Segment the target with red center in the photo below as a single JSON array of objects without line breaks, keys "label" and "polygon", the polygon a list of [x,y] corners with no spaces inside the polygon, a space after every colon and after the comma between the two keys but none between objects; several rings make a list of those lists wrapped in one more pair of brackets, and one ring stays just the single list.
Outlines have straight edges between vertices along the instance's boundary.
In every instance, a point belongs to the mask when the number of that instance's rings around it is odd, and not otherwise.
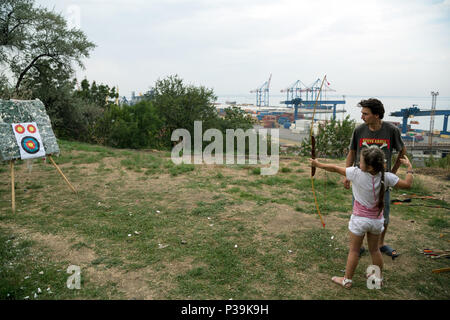
[{"label": "target with red center", "polygon": [[27,128],[28,132],[32,134],[36,133],[36,127],[34,125],[30,124],[27,126]]},{"label": "target with red center", "polygon": [[15,132],[17,132],[19,134],[23,134],[25,132],[25,128],[21,125],[19,124],[14,127]]},{"label": "target with red center", "polygon": [[23,123],[18,123],[12,124],[12,126],[18,147],[19,147],[20,155],[22,160],[35,158],[46,157],[45,149],[39,132],[39,128],[35,122],[27,122]]},{"label": "target with red center", "polygon": [[23,138],[21,142],[21,145],[24,151],[28,152],[26,153],[34,154],[40,151],[40,146],[39,142],[36,138],[29,136],[27,136]]}]

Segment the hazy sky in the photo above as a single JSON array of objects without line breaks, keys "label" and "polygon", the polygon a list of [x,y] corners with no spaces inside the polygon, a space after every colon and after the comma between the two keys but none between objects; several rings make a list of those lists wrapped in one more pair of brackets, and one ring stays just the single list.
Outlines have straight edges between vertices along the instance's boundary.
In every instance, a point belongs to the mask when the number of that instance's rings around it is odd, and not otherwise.
[{"label": "hazy sky", "polygon": [[159,79],[176,73],[189,84],[200,85],[214,89],[216,95],[233,94],[245,94],[264,83],[272,73],[271,92],[279,94],[281,90],[299,79],[307,85],[325,75],[338,94],[381,96],[430,96],[430,91],[439,91],[441,97],[450,97],[450,0],[269,0],[166,0],[162,1],[142,0],[38,0],[36,3],[61,13],[72,23],[77,24],[97,46],[85,62],[86,69],[76,73],[79,79],[85,78],[118,87],[121,95],[130,96],[131,91],[144,92]]}]

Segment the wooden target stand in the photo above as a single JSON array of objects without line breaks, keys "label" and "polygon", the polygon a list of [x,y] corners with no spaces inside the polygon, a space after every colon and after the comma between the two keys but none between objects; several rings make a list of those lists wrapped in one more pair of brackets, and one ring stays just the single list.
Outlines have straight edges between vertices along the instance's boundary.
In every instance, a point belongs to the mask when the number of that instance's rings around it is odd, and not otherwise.
[{"label": "wooden target stand", "polygon": [[[14,164],[15,160],[10,160],[11,180],[11,186],[12,208],[12,212],[15,213],[16,206],[15,203],[15,183]],[[50,161],[56,169],[58,173],[62,176],[65,181],[74,193],[77,193],[76,189],[74,188],[62,171],[52,158],[52,155],[46,155],[50,160]]]}]

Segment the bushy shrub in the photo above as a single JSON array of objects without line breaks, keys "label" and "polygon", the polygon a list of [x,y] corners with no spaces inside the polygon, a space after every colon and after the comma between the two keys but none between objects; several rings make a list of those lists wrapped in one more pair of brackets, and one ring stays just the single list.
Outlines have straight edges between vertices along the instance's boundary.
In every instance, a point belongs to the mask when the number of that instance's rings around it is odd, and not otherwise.
[{"label": "bushy shrub", "polygon": [[[316,137],[316,156],[326,155],[333,158],[346,157],[348,146],[350,142],[352,134],[356,124],[354,120],[350,120],[350,116],[348,116],[342,121],[332,120],[319,126],[319,132]],[[311,156],[311,138],[309,135],[308,139],[302,141],[300,154],[304,156]]]},{"label": "bushy shrub", "polygon": [[428,167],[437,167],[445,169],[449,169],[450,167],[450,155],[448,155],[442,158],[436,159],[432,156],[430,155],[428,159],[425,159],[425,165]]},{"label": "bushy shrub", "polygon": [[151,101],[143,101],[132,106],[125,105],[121,106],[111,105],[105,112],[103,116],[98,122],[94,130],[94,138],[97,143],[105,144],[113,147],[124,148],[160,148],[162,143],[161,138],[161,132],[163,124],[159,117],[157,110]]}]

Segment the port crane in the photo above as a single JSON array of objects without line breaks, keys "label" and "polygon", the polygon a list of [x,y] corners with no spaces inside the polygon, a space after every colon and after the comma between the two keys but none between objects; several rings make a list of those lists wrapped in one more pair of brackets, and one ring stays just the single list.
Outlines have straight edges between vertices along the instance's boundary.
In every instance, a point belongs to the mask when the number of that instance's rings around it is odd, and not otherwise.
[{"label": "port crane", "polygon": [[[336,119],[336,113],[340,111],[336,111],[336,104],[345,104],[345,100],[322,100],[322,93],[329,91],[337,91],[330,87],[328,82],[324,83],[324,87],[320,92],[320,86],[322,81],[319,77],[316,81],[309,86],[305,86],[299,79],[291,86],[281,91],[287,92],[287,100],[279,102],[290,106],[294,106],[294,119],[298,118],[298,108],[307,109],[313,109],[316,102],[316,98],[318,97],[316,109],[329,110],[333,109],[333,119]],[[305,92],[305,99],[302,99],[302,92]],[[301,88],[300,84],[303,84],[304,88]],[[294,93],[298,95],[294,97]]]},{"label": "port crane", "polygon": [[270,74],[268,81],[264,82],[264,84],[259,87],[255,89],[250,91],[250,93],[256,93],[256,106],[260,107],[263,106],[269,106],[269,91],[272,74]]},{"label": "port crane", "polygon": [[449,135],[450,133],[447,129],[448,123],[448,118],[450,114],[450,110],[421,110],[417,107],[413,107],[409,108],[405,108],[395,112],[391,112],[390,115],[396,117],[403,117],[402,126],[402,133],[406,135],[407,129],[407,124],[408,118],[412,117],[421,116],[444,116],[444,120],[443,129],[440,133],[441,134]]},{"label": "port crane", "polygon": [[[279,91],[284,94],[286,91],[287,96],[286,97],[286,101],[289,101],[297,98],[301,98],[302,96],[302,92],[307,92],[312,90],[299,80],[298,80],[288,87]],[[294,106],[292,105],[287,103],[286,107],[291,108]]]}]

